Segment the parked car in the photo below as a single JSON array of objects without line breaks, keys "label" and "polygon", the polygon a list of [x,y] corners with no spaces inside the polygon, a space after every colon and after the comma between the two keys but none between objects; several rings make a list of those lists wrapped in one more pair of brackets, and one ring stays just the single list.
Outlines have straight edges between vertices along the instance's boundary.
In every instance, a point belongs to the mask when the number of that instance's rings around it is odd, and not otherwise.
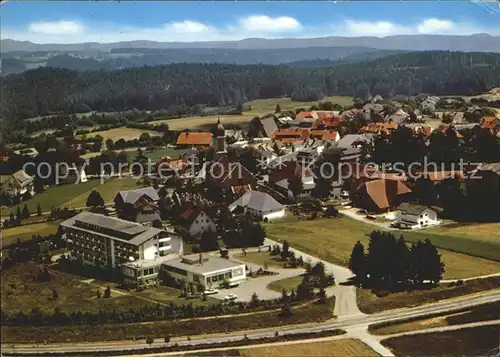
[{"label": "parked car", "polygon": [[220,291],[217,289],[208,289],[204,291],[205,296],[206,295],[211,295],[216,294]]},{"label": "parked car", "polygon": [[224,297],[225,302],[226,301],[232,301],[238,298],[237,295],[233,294],[230,294]]}]

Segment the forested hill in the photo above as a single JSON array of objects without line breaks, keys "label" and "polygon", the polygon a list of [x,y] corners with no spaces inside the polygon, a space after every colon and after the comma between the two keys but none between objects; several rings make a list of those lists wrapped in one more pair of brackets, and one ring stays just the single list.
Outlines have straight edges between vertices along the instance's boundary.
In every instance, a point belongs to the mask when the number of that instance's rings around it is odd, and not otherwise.
[{"label": "forested hill", "polygon": [[182,107],[203,104],[214,106],[241,103],[249,100],[293,95],[299,99],[320,99],[321,95],[350,95],[365,97],[370,94],[380,94],[385,97],[400,94],[432,93],[439,95],[448,94],[463,95],[479,93],[500,85],[500,54],[429,51],[399,54],[368,61],[340,64],[332,66],[299,68],[286,65],[173,64],[164,66],[133,68],[116,71],[103,71],[81,72],[65,69],[42,68],[5,77],[2,86],[2,117],[8,119],[24,118],[56,112],[114,111],[135,108],[143,110],[169,108],[173,106]]}]

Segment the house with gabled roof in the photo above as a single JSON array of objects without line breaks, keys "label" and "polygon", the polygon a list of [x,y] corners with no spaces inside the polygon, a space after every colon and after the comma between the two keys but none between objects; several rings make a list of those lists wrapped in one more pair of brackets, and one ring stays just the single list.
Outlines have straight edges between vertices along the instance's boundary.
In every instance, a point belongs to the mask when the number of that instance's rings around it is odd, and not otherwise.
[{"label": "house with gabled roof", "polygon": [[442,222],[438,218],[437,211],[433,208],[429,206],[422,205],[414,203],[405,202],[398,206],[399,213],[397,216],[397,223],[400,228],[413,229],[423,228],[425,227],[438,225]]},{"label": "house with gabled roof", "polygon": [[357,180],[353,181],[350,193],[351,200],[354,206],[365,209],[369,212],[383,212],[391,209],[402,203],[408,196],[411,191],[403,182],[402,180],[380,179],[373,180]]},{"label": "house with gabled roof", "polygon": [[179,217],[179,228],[180,232],[186,236],[196,239],[201,238],[202,234],[207,231],[216,232],[216,225],[213,219],[201,208],[188,203],[184,207]]},{"label": "house with gabled roof", "polygon": [[260,119],[261,127],[260,133],[259,134],[264,137],[268,137],[271,138],[275,132],[279,130],[279,129],[273,117],[267,117],[269,118]]},{"label": "house with gabled roof", "polygon": [[24,170],[19,170],[11,175],[1,182],[1,189],[2,193],[10,197],[15,197],[23,195],[27,193],[34,195],[34,178],[26,173]]},{"label": "house with gabled roof", "polygon": [[[270,173],[268,179],[270,185],[278,190],[287,194],[290,199],[309,197],[315,186],[314,176],[312,171],[308,168],[295,161],[285,161],[287,162],[282,162],[275,166]],[[289,188],[289,183],[293,180],[301,180],[302,184],[302,192],[295,198],[293,193]]]},{"label": "house with gabled roof", "polygon": [[229,211],[234,212],[237,208],[241,208],[243,212],[247,213],[254,217],[257,217],[264,220],[272,220],[282,218],[285,216],[285,207],[273,198],[273,197],[266,193],[254,190],[248,191],[228,206]]},{"label": "house with gabled roof", "polygon": [[118,192],[114,199],[114,202],[118,217],[127,220],[140,223],[144,223],[153,222],[161,219],[159,207],[159,196],[156,190],[152,187],[146,187],[133,190],[123,191]]},{"label": "house with gabled roof", "polygon": [[213,135],[209,132],[193,132],[186,131],[179,133],[176,144],[178,148],[202,147],[208,147],[212,145],[212,139]]}]

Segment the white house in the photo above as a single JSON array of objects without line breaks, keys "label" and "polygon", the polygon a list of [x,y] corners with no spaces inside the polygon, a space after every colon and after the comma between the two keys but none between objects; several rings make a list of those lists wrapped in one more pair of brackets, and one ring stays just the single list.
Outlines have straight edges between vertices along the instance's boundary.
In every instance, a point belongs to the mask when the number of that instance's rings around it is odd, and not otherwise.
[{"label": "white house", "polygon": [[239,206],[245,213],[249,213],[250,215],[264,219],[271,220],[282,218],[285,216],[285,210],[283,205],[276,201],[273,197],[266,193],[252,190],[248,191],[231,204],[228,208],[232,212],[236,210]]},{"label": "white house", "polygon": [[219,287],[226,281],[234,284],[238,284],[246,279],[246,272],[245,265],[239,262],[235,262],[228,259],[212,256],[211,257],[196,254],[192,254],[163,262],[161,269],[172,279],[178,284],[186,283],[194,283],[202,290]]},{"label": "white house", "polygon": [[412,229],[420,228],[437,225],[441,223],[438,219],[437,215],[437,211],[430,207],[422,205],[410,203],[404,203],[398,206],[399,213],[398,217],[397,222],[401,228],[405,228]]},{"label": "white house", "polygon": [[182,233],[191,237],[196,238],[200,238],[203,233],[207,231],[216,232],[216,225],[212,218],[205,213],[200,207],[189,206],[181,213],[180,218],[180,229]]},{"label": "white house", "polygon": [[34,193],[34,188],[33,184],[34,180],[32,176],[28,175],[24,170],[19,170],[10,176],[1,183],[1,189],[2,193],[10,197],[14,197],[18,196],[23,195],[28,192],[33,195]]}]

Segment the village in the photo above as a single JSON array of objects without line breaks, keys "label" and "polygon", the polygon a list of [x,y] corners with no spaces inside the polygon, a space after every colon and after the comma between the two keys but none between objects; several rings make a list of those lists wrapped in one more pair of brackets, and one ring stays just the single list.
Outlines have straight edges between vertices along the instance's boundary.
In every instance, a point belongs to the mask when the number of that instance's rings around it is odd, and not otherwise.
[{"label": "village", "polygon": [[[42,293],[39,287],[30,287],[54,302],[62,294],[82,294],[86,297],[82,307],[105,308],[107,299],[135,299],[131,307],[145,303],[194,305],[196,309],[228,303],[227,311],[250,311],[280,306],[284,315],[288,314],[288,303],[293,307],[311,299],[334,300],[334,315],[354,315],[371,310],[375,301],[386,309],[396,306],[411,306],[415,295],[424,302],[428,297],[427,283],[438,289],[447,289],[470,279],[495,278],[500,268],[496,238],[500,205],[490,197],[500,197],[500,162],[490,160],[482,148],[474,147],[484,161],[469,160],[461,166],[444,158],[435,168],[417,166],[408,170],[408,157],[398,154],[397,145],[404,151],[405,145],[420,145],[432,154],[433,146],[442,145],[445,152],[451,140],[469,143],[477,136],[494,140],[500,139],[500,114],[469,104],[464,112],[436,111],[436,106],[463,108],[463,101],[429,96],[414,98],[417,108],[388,101],[377,95],[370,100],[339,111],[326,101],[305,110],[281,111],[278,103],[274,112],[251,120],[246,128],[222,124],[220,118],[214,119],[206,131],[184,130],[175,134],[175,148],[168,144],[169,155],[157,157],[154,161],[139,147],[132,165],[118,175],[112,164],[101,161],[64,165],[54,186],[39,181],[32,169],[44,158],[56,154],[56,147],[40,154],[33,146],[12,152],[11,162],[23,162],[25,168],[2,176],[2,194],[6,206],[2,210],[3,236],[2,265],[16,271],[32,259],[41,264],[35,270],[36,280],[50,270],[55,277],[35,284],[46,284]],[[405,254],[427,254],[420,263],[436,267],[417,278],[401,278],[395,286],[411,284],[408,303],[401,303],[398,288],[383,282],[369,281],[372,244],[393,244],[402,239]],[[40,201],[53,192],[74,186],[74,192],[86,185],[91,185],[69,201],[72,205],[40,208]],[[60,276],[78,283],[78,289],[71,293],[53,281]],[[29,229],[27,235],[8,234],[23,227]],[[453,209],[464,204],[470,206],[472,213]],[[405,170],[396,170],[396,158],[401,158]],[[480,213],[485,220],[472,223]],[[217,314],[209,310],[197,316]],[[36,227],[48,228],[47,235]],[[385,166],[384,154],[391,165]],[[487,247],[494,240],[494,250]]]}]

